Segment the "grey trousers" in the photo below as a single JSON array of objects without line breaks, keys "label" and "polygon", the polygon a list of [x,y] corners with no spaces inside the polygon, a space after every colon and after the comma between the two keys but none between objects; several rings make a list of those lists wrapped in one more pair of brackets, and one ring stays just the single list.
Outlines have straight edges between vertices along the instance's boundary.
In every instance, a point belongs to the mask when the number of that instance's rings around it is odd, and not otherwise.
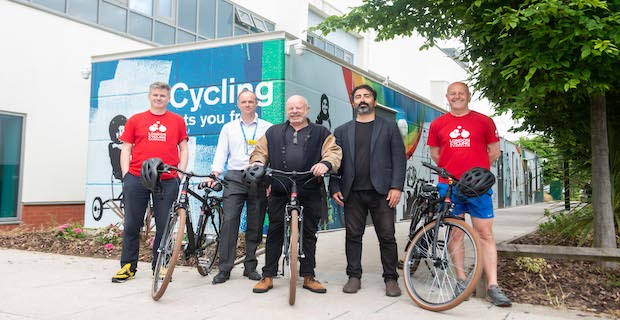
[{"label": "grey trousers", "polygon": [[219,271],[230,271],[233,267],[236,256],[237,241],[241,214],[244,204],[247,204],[247,224],[245,238],[245,242],[246,254],[244,262],[245,269],[249,271],[256,269],[257,261],[255,253],[258,246],[262,240],[262,234],[267,206],[266,191],[266,187],[262,185],[248,185],[242,181],[242,171],[229,170],[224,177],[228,184],[224,191],[223,200],[223,214],[222,225],[220,233],[220,254]]}]

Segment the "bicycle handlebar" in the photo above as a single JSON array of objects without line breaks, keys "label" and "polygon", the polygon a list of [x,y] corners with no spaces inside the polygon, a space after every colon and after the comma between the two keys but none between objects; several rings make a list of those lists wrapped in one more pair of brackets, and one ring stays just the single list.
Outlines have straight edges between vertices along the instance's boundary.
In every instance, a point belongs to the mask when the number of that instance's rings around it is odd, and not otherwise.
[{"label": "bicycle handlebar", "polygon": [[207,188],[213,191],[217,192],[222,190],[222,185],[227,186],[228,182],[212,174],[199,174],[189,171],[185,171],[175,166],[164,164],[164,168],[162,170],[158,170],[158,172],[164,172],[168,173],[172,170],[177,171],[185,175],[190,179],[194,177],[210,178],[218,182],[212,189],[208,187],[204,181],[198,184],[199,189]]},{"label": "bicycle handlebar", "polygon": [[445,179],[451,179],[457,181],[458,181],[458,179],[444,168],[438,167],[433,165],[428,162],[422,162],[423,166],[424,166],[434,171],[441,177]]},{"label": "bicycle handlebar", "polygon": [[[266,175],[273,176],[273,174],[289,177],[297,177],[306,175],[313,174],[313,171],[310,170],[306,171],[284,171],[276,169],[268,168],[266,168]],[[338,172],[334,170],[330,170],[321,176],[325,177],[338,177]]]}]

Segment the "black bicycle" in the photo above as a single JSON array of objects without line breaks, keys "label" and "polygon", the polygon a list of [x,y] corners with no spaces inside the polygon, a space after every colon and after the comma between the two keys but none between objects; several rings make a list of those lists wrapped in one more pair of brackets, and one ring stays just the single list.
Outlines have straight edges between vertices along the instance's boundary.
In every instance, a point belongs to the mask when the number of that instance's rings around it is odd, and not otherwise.
[{"label": "black bicycle", "polygon": [[408,248],[416,232],[422,227],[432,221],[441,201],[438,190],[436,185],[424,179],[418,179],[416,185],[418,186],[414,193],[416,195],[408,211],[408,216],[411,220],[409,229],[408,240],[405,250]]},{"label": "black bicycle", "polygon": [[[222,211],[222,197],[210,193],[221,191],[222,185],[226,186],[227,182],[212,175],[202,175],[184,171],[174,166],[164,164],[164,168],[158,172],[164,172],[177,171],[185,175],[179,196],[172,206],[166,227],[159,246],[157,262],[154,271],[151,294],[154,300],[160,300],[172,278],[173,272],[179,257],[185,260],[196,259],[191,263],[196,265],[198,272],[203,276],[209,275],[217,259],[219,246]],[[203,197],[190,188],[190,180],[195,177],[210,178],[218,182],[210,189],[206,183],[200,183],[197,188],[206,190]],[[201,207],[196,231],[194,231],[190,209],[190,195],[201,202]],[[185,239],[185,229],[188,233]]]},{"label": "black bicycle", "polygon": [[[409,244],[405,255],[403,270],[405,286],[409,295],[416,304],[425,309],[433,311],[443,311],[453,308],[469,297],[476,285],[482,273],[482,259],[480,249],[480,241],[473,228],[466,223],[463,218],[450,216],[454,206],[451,200],[454,186],[460,181],[444,169],[434,166],[423,161],[423,165],[429,168],[448,181],[447,193],[443,197],[439,198],[436,187],[427,184],[423,185],[420,195],[421,201],[415,214],[419,214],[418,222],[423,219],[425,224],[419,228],[412,218],[411,228],[416,230],[410,230]],[[439,210],[432,210],[439,205]],[[424,198],[425,191],[429,196]]]},{"label": "black bicycle", "polygon": [[[284,240],[282,250],[282,267],[277,274],[284,277],[284,271],[287,266],[290,272],[289,291],[289,304],[294,305],[296,297],[296,288],[298,273],[298,267],[299,257],[304,258],[303,245],[300,245],[300,240],[303,241],[303,207],[298,201],[298,187],[295,179],[313,174],[313,171],[285,171],[269,168],[265,168],[265,175],[273,178],[284,186],[284,183],[278,179],[283,178],[291,181],[290,196],[289,201],[286,205],[284,231]],[[333,177],[338,178],[337,171],[329,171],[321,177],[313,176],[305,181],[302,187],[318,178],[329,177]]]}]

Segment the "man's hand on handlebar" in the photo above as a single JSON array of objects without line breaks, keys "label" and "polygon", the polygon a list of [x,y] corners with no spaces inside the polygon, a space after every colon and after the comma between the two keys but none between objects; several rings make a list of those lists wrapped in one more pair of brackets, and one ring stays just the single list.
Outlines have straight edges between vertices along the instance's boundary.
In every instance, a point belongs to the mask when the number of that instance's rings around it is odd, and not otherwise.
[{"label": "man's hand on handlebar", "polygon": [[321,163],[318,163],[313,166],[312,166],[310,170],[314,173],[312,174],[317,177],[322,176],[326,173],[327,173],[329,169],[328,168],[325,164]]}]

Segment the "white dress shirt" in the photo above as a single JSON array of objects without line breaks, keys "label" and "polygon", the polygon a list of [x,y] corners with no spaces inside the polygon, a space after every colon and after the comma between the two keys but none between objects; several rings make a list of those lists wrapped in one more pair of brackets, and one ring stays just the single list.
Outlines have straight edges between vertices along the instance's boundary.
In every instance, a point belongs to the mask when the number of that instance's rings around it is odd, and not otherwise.
[{"label": "white dress shirt", "polygon": [[253,150],[254,146],[250,144],[252,140],[256,141],[261,138],[272,124],[264,120],[258,118],[257,113],[252,121],[249,125],[244,122],[241,117],[224,125],[221,130],[213,163],[211,167],[211,171],[221,174],[224,170],[227,159],[228,161],[227,170],[244,170],[248,164],[250,155]]}]

